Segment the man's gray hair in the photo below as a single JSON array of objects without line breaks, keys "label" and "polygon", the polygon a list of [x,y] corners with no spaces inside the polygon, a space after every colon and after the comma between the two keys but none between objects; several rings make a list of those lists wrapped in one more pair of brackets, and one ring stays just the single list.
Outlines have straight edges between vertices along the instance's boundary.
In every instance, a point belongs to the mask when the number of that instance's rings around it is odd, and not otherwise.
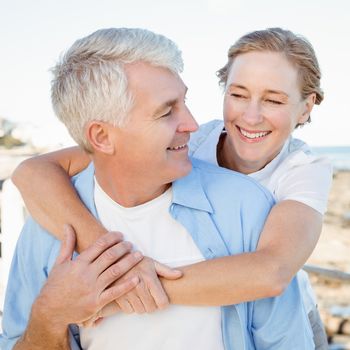
[{"label": "man's gray hair", "polygon": [[166,68],[178,74],[183,71],[183,63],[181,52],[173,41],[163,36],[144,29],[128,28],[113,28],[98,30],[90,35],[76,41],[60,60],[52,70],[54,76],[52,81],[51,94],[53,107],[57,116],[65,125],[75,141],[86,150],[91,152],[91,147],[85,136],[85,127],[88,122],[95,120],[108,122],[116,126],[122,126],[126,119],[129,112],[133,105],[133,95],[128,89],[128,82],[126,73],[123,65],[138,62],[145,62],[154,66]]}]

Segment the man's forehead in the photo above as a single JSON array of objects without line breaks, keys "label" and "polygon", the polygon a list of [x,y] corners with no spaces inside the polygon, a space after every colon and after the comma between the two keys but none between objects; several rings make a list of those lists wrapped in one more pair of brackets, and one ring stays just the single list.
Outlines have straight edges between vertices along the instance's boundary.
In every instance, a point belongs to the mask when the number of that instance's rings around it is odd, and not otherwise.
[{"label": "man's forehead", "polygon": [[146,98],[158,99],[160,104],[166,103],[167,101],[174,100],[181,98],[186,94],[187,88],[180,76],[176,73],[166,68],[153,66],[151,64],[143,62],[139,62],[130,64],[126,67],[126,71],[128,80],[128,87],[130,91],[136,99],[148,99]]},{"label": "man's forehead", "polygon": [[137,85],[134,83],[141,83],[146,80],[149,81],[154,81],[158,80],[161,81],[176,81],[184,85],[183,81],[179,74],[173,71],[168,68],[159,66],[155,66],[147,62],[139,61],[140,62],[129,63],[125,65],[125,70],[128,80],[131,85]]}]

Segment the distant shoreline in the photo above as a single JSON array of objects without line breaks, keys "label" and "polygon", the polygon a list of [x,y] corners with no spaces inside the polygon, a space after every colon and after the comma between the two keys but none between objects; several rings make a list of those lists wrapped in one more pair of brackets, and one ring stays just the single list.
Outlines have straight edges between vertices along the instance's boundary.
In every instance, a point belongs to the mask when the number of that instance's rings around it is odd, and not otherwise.
[{"label": "distant shoreline", "polygon": [[332,163],[335,170],[338,171],[345,171],[350,170],[350,146],[335,146],[333,147],[311,147],[311,148],[316,154],[320,155],[325,156],[330,159]]}]

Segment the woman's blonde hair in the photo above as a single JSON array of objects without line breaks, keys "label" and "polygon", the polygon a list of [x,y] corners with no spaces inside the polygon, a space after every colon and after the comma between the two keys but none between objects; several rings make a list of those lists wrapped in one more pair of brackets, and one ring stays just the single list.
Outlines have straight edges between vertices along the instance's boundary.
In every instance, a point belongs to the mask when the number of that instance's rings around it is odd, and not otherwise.
[{"label": "woman's blonde hair", "polygon": [[320,104],[324,98],[324,94],[320,86],[321,73],[317,58],[311,43],[305,38],[290,31],[279,28],[267,28],[269,29],[256,31],[249,33],[240,38],[236,43],[231,46],[228,52],[228,61],[225,66],[217,71],[217,75],[219,78],[219,84],[225,87],[230,69],[236,57],[242,54],[254,51],[266,51],[283,53],[286,57],[297,69],[299,74],[300,88],[302,98],[304,99],[314,92],[316,95],[316,104]]}]

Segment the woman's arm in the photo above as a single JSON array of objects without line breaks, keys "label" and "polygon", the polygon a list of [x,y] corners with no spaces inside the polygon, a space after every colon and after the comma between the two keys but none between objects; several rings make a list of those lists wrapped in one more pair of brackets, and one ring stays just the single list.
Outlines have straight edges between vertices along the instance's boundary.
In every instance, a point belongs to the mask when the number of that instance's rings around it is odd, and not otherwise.
[{"label": "woman's arm", "polygon": [[225,305],[280,295],[284,290],[297,271],[301,268],[311,254],[318,240],[321,231],[322,221],[322,215],[310,207],[297,201],[285,200],[275,205],[269,215],[264,228],[256,251],[202,262],[181,268],[183,272],[183,278],[176,280],[162,280],[163,286],[169,297],[171,303],[177,304],[200,305]]},{"label": "woman's arm", "polygon": [[[176,304],[211,305],[223,305],[279,295],[284,289],[296,272],[304,264],[316,245],[321,230],[322,216],[316,211],[310,207],[297,201],[285,200],[276,205],[271,211],[266,223],[256,252],[242,254],[203,262],[182,268],[184,275],[181,279],[173,280],[162,279],[163,285],[171,301]],[[13,180],[19,188],[32,215],[37,219],[39,223],[54,234],[57,238],[62,238],[62,228],[65,223],[70,223],[77,230],[78,244],[78,249],[82,250],[96,240],[105,230],[88,211],[80,201],[73,188],[66,173],[72,175],[86,166],[89,160],[88,156],[77,149],[68,149],[63,151],[52,153],[28,160],[21,164],[15,172]]]},{"label": "woman's arm", "polygon": [[[320,235],[322,222],[322,215],[310,207],[297,201],[285,200],[274,206],[267,219],[256,251],[209,260],[179,268],[183,273],[182,278],[174,280],[160,278],[171,304],[183,305],[214,306],[229,305],[264,298],[278,296],[283,292],[295,274],[304,264],[312,252]],[[121,309],[125,312],[148,312],[147,308],[152,309],[152,303],[147,305],[137,288],[117,299],[117,305],[109,305],[109,309],[102,310],[99,316],[108,316]],[[141,276],[147,286],[147,274],[143,274],[151,269],[144,268],[143,273],[140,272],[141,266],[135,270],[131,270],[122,278],[131,278],[135,275]],[[151,259],[144,259],[139,265],[149,264]],[[145,307],[140,311],[139,299],[141,299]]]},{"label": "woman's arm", "polygon": [[27,207],[32,216],[46,229],[62,241],[63,237],[63,228],[64,224],[70,224],[75,228],[77,235],[77,251],[81,251],[85,249],[106,231],[104,227],[93,217],[80,200],[71,183],[69,177],[73,176],[87,167],[90,161],[89,156],[77,147],[73,147],[55,152],[49,153],[28,159],[22,162],[13,173],[12,180],[20,191]]}]

